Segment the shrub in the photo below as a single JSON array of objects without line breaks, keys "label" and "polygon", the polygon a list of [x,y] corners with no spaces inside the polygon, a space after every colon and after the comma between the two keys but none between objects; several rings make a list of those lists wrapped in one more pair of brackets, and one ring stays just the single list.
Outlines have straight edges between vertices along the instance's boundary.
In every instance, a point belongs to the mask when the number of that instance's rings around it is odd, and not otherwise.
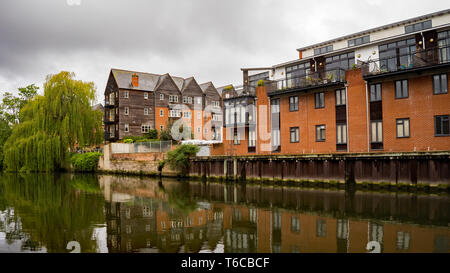
[{"label": "shrub", "polygon": [[124,139],[124,143],[132,143],[135,141],[132,139]]},{"label": "shrub", "polygon": [[158,131],[155,129],[150,129],[148,133],[144,136],[148,139],[158,139]]},{"label": "shrub", "polygon": [[181,175],[185,175],[189,172],[190,162],[189,158],[195,156],[199,150],[200,150],[198,146],[189,144],[187,145],[182,145],[175,149],[175,150],[168,152],[168,155],[167,162],[172,169],[178,171]]},{"label": "shrub", "polygon": [[263,80],[259,80],[257,83],[257,86],[264,86],[264,81]]},{"label": "shrub", "polygon": [[91,153],[77,154],[73,154],[71,157],[71,161],[73,169],[78,172],[93,172],[97,170],[99,158],[102,154],[97,152],[93,152]]},{"label": "shrub", "polygon": [[160,160],[158,163],[158,171],[161,172],[162,172],[162,171],[164,167],[166,162],[164,161],[166,160]]}]

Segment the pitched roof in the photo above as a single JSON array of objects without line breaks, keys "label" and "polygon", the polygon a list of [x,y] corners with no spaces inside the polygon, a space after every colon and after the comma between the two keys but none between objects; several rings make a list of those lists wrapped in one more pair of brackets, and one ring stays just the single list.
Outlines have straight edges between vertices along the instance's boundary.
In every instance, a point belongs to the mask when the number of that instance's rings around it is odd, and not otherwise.
[{"label": "pitched roof", "polygon": [[203,92],[205,92],[205,91],[209,86],[213,86],[212,82],[209,82],[200,84],[199,85]]},{"label": "pitched roof", "polygon": [[[111,73],[112,73],[118,86],[118,88],[123,89],[129,89],[147,91],[153,91],[157,85],[161,75],[148,73],[130,71],[117,69],[111,69]],[[139,86],[135,87],[132,85],[131,80],[133,74],[137,74],[139,77]]]}]

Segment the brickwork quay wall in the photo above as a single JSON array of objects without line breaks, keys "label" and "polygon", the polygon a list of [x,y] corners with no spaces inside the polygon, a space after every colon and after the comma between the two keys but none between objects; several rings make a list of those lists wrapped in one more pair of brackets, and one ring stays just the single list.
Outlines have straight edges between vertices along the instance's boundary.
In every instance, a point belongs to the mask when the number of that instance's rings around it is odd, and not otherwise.
[{"label": "brickwork quay wall", "polygon": [[[111,144],[109,144],[104,146],[104,155],[100,158],[99,162],[98,171],[117,173],[138,174],[151,175],[155,175],[159,174],[158,169],[158,165],[159,161],[167,158],[167,153],[112,153]],[[162,175],[165,176],[176,176],[176,172],[170,169],[170,167],[166,165],[163,170]]]},{"label": "brickwork quay wall", "polygon": [[233,179],[238,180],[242,179],[251,180],[288,180],[303,181],[307,180],[320,181],[331,181],[343,183],[365,183],[363,182],[397,184],[439,186],[450,186],[450,153],[444,153],[415,153],[393,154],[363,154],[341,155],[277,156],[233,157],[206,157],[193,159],[190,170],[190,175],[196,176]]}]

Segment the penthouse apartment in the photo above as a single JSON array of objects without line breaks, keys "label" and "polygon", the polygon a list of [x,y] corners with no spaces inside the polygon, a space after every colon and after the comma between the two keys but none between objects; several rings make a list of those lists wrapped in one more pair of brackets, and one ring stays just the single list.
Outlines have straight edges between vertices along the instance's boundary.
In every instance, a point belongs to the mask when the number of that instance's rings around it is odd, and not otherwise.
[{"label": "penthouse apartment", "polygon": [[127,136],[140,136],[148,133],[150,129],[155,129],[160,132],[167,128],[168,124],[181,119],[185,127],[191,131],[194,139],[216,139],[220,137],[221,123],[216,121],[221,121],[220,108],[222,104],[222,100],[214,85],[210,82],[199,85],[193,77],[185,79],[167,74],[162,75],[122,70],[112,68],[105,91],[105,141],[118,141]]},{"label": "penthouse apartment", "polygon": [[[224,146],[216,145],[214,154],[235,150],[237,155],[254,154],[293,154],[383,152],[450,151],[450,133],[449,128],[450,100],[448,79],[450,70],[450,9],[367,30],[297,49],[298,59],[264,68],[243,68],[244,90],[253,90],[257,108],[256,141],[235,141],[235,133],[227,128]],[[225,124],[234,123],[233,118],[226,115]],[[250,139],[246,133],[237,137]],[[224,147],[228,145],[238,146],[230,149]],[[256,148],[250,147],[255,142]],[[258,83],[255,88],[255,78]]]}]

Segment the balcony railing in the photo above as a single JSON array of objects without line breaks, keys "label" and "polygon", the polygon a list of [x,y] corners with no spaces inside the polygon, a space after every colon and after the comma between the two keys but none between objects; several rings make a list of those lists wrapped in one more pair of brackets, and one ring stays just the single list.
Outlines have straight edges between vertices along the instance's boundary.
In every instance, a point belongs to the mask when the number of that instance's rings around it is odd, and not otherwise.
[{"label": "balcony railing", "polygon": [[400,54],[395,56],[371,60],[362,64],[362,73],[363,77],[367,77],[408,71],[437,66],[450,63],[450,46],[445,47],[436,47],[423,50],[421,49],[411,53],[405,54]]},{"label": "balcony railing", "polygon": [[276,81],[272,81],[264,84],[269,86],[269,93],[277,93],[285,91],[294,90],[302,90],[307,89],[334,84],[342,83],[346,83],[345,69],[337,68],[324,71],[314,72],[308,74],[303,76],[280,80]]},{"label": "balcony railing", "polygon": [[105,107],[114,106],[115,105],[114,101],[112,101],[106,100],[105,103]]}]

